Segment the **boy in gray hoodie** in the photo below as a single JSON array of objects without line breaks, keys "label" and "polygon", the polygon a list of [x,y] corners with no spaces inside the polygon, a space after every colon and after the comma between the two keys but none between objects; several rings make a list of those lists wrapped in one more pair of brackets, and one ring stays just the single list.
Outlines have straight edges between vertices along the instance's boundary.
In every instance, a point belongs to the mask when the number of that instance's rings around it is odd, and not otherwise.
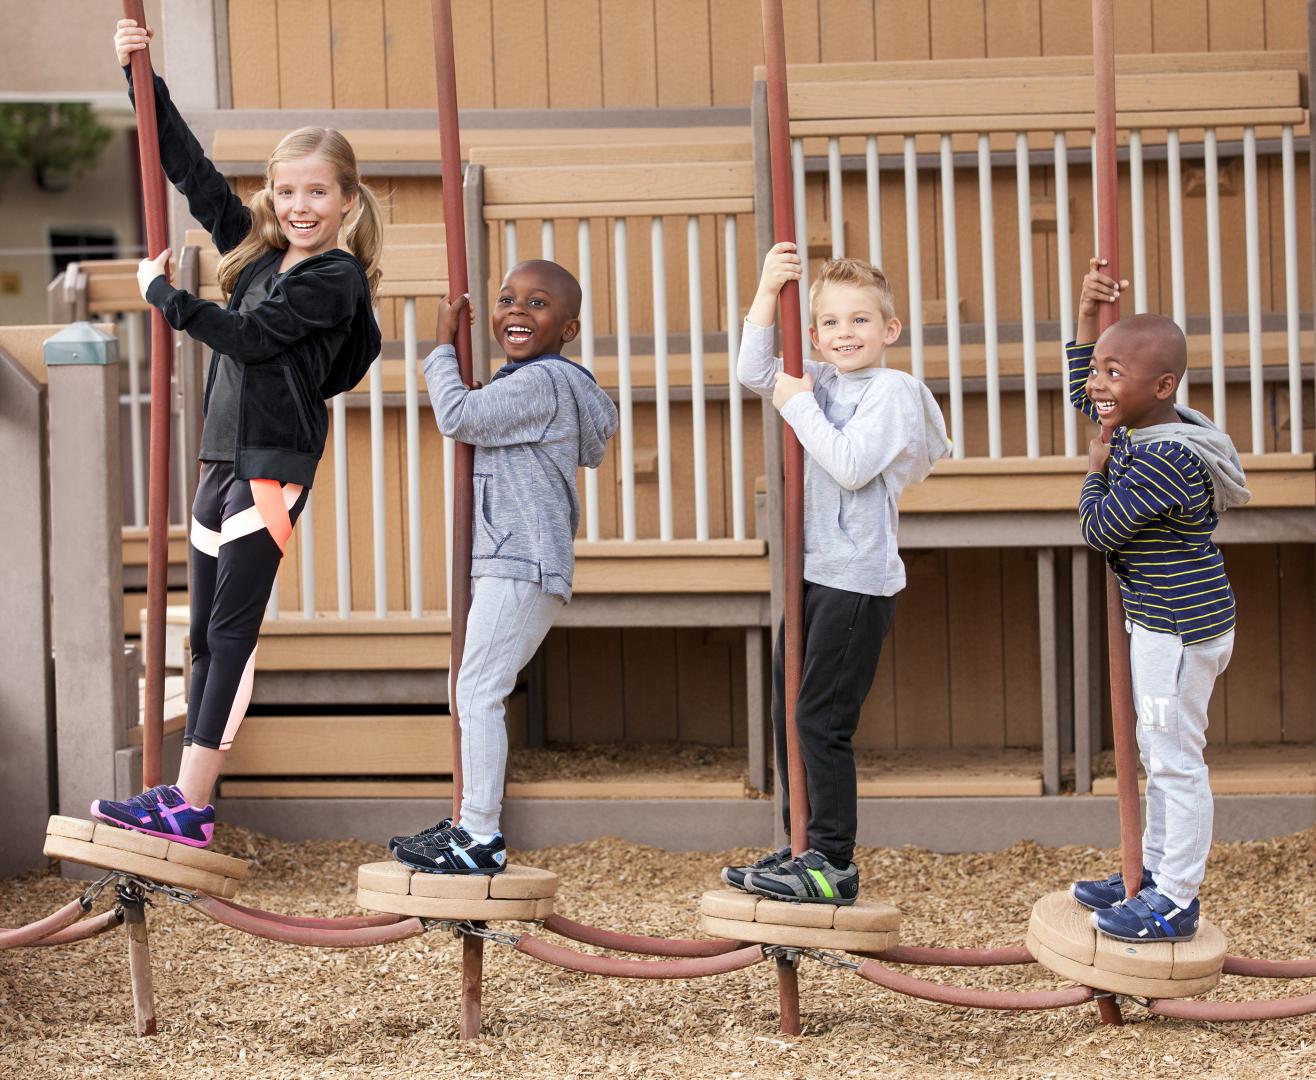
[{"label": "boy in gray hoodie", "polygon": [[[789,845],[748,866],[723,868],[723,880],[733,887],[787,901],[852,904],[858,895],[859,873],[852,860],[857,828],[857,789],[852,740],[906,577],[897,546],[898,500],[904,487],[923,480],[949,447],[941,412],[927,387],[906,373],[882,367],[885,348],[897,339],[901,329],[888,283],[880,269],[855,259],[828,261],[810,290],[811,340],[822,361],[805,360],[803,378],[789,377],[773,354],[773,332],[778,296],[786,281],[800,279],[801,262],[794,245],[782,242],[768,252],[759,289],[744,325],[737,371],[741,382],[772,402],[793,429],[805,450],[804,569],[804,660],[795,714],[807,779],[809,811],[807,849],[794,859]],[[777,766],[786,830],[790,831],[785,738],[784,633],[779,629],[774,655],[772,704]]]},{"label": "boy in gray hoodie", "polygon": [[1220,552],[1211,538],[1221,512],[1250,501],[1239,459],[1229,437],[1198,411],[1174,403],[1186,366],[1186,342],[1177,324],[1164,316],[1144,314],[1118,321],[1097,339],[1099,304],[1113,302],[1127,285],[1100,272],[1104,261],[1094,258],[1081,292],[1076,342],[1068,345],[1071,403],[1101,425],[1109,440],[1094,438],[1089,449],[1089,471],[1080,494],[1079,517],[1084,542],[1104,555],[1119,580],[1130,643],[1130,661],[1140,754],[1147,779],[1142,878],[1136,896],[1127,899],[1123,876],[1074,883],[1073,896],[1093,911],[1094,925],[1107,936],[1130,941],[1183,941],[1193,937],[1199,924],[1198,894],[1211,844],[1213,804],[1204,757],[1211,690],[1231,658],[1236,605]]},{"label": "boy in gray hoodie", "polygon": [[469,391],[460,380],[453,343],[460,318],[470,318],[466,295],[440,304],[437,348],[424,361],[424,374],[441,434],[474,446],[472,596],[464,653],[454,692],[460,714],[463,786],[460,822],[445,820],[414,836],[394,837],[389,846],[398,860],[414,869],[436,873],[493,874],[505,868],[506,848],[499,824],[508,748],[503,705],[521,668],[530,660],[571,594],[574,538],[581,516],[575,481],[578,467],[598,468],[619,421],[614,404],[586,369],[560,356],[562,347],[578,335],[582,290],[573,275],[554,262],[533,260],[514,265],[502,283],[491,316],[492,331],[508,358],[486,387]]}]

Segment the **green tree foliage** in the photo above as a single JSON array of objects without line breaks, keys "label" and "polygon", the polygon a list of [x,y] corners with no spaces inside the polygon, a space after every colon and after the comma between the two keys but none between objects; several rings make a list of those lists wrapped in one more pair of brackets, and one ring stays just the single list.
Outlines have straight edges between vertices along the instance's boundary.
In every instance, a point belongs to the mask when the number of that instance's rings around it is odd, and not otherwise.
[{"label": "green tree foliage", "polygon": [[111,136],[111,131],[97,119],[91,106],[85,103],[2,103],[0,107],[0,184],[14,172],[29,171],[39,186],[47,190],[60,190],[71,178],[83,174],[94,165]]}]

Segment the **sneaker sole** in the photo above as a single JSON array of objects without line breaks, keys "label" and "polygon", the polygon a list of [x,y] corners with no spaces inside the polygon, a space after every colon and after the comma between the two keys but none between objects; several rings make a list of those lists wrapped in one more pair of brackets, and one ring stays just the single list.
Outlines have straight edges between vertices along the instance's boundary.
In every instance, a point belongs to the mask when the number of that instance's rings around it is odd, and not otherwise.
[{"label": "sneaker sole", "polygon": [[503,872],[507,867],[465,869],[461,870],[445,869],[416,865],[399,855],[397,850],[393,850],[393,857],[399,863],[416,872],[447,876],[493,876]]},{"label": "sneaker sole", "polygon": [[1163,936],[1125,936],[1108,930],[1100,926],[1094,913],[1089,922],[1097,932],[1113,940],[1136,944],[1175,943],[1190,941],[1196,936],[1197,931],[1187,935]]},{"label": "sneaker sole", "polygon": [[136,832],[192,847],[205,848],[209,846],[211,839],[198,841],[173,833],[165,833],[150,829],[141,826],[128,824],[102,814],[99,810],[99,801],[92,803],[90,811],[92,816],[99,821],[123,830]]}]

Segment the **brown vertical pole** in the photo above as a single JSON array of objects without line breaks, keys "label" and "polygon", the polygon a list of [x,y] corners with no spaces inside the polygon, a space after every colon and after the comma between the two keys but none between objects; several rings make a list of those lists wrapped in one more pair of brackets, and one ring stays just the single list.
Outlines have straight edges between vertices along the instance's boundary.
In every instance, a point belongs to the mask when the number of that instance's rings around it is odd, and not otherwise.
[{"label": "brown vertical pole", "polygon": [[[803,450],[790,425],[783,425],[785,490],[784,507],[784,557],[785,709],[792,852],[797,855],[808,847],[807,830],[809,816],[805,770],[799,746],[796,711],[801,675],[803,647]],[[767,72],[767,99],[775,242],[795,242],[784,30],[781,0],[762,0],[763,37]],[[798,282],[788,282],[779,296],[779,312],[785,373],[799,378],[803,371]],[[801,258],[807,258],[807,237],[800,247]]]},{"label": "brown vertical pole", "polygon": [[462,968],[459,1037],[462,1041],[479,1038],[481,1026],[482,982],[484,939],[474,934],[465,934],[462,938]]},{"label": "brown vertical pole", "polygon": [[[455,70],[455,54],[450,0],[432,0],[437,86],[444,220],[450,294],[454,298],[469,292],[460,142]],[[462,659],[471,592],[473,446],[457,442],[455,448],[454,534],[452,540],[452,594],[448,601],[451,618],[450,699],[453,751],[453,821],[460,822],[462,787],[461,725],[455,698],[456,683]],[[464,318],[459,324],[455,345],[462,382],[472,388],[472,352],[470,326]]]},{"label": "brown vertical pole", "polygon": [[145,902],[141,893],[135,889],[131,892],[121,889],[120,896],[127,937],[130,974],[136,1029],[138,1036],[156,1035],[156,1018],[154,1010],[153,991],[148,934],[145,916]]},{"label": "brown vertical pole", "polygon": [[798,959],[793,956],[777,956],[776,961],[779,996],[780,1030],[783,1035],[798,1036],[801,1031],[801,1026],[798,987]]},{"label": "brown vertical pole", "polygon": [[[1137,773],[1136,721],[1132,694],[1128,634],[1125,629],[1123,606],[1118,576],[1107,568],[1107,607],[1112,716],[1120,818],[1122,870],[1127,896],[1137,895],[1142,875],[1141,826]],[[1099,252],[1106,262],[1103,272],[1119,281],[1119,242],[1114,45],[1114,0],[1093,0],[1093,52],[1095,87],[1094,149],[1097,161],[1097,185]],[[1099,327],[1103,332],[1119,318],[1118,301],[1100,305]]]},{"label": "brown vertical pole", "polygon": [[[163,730],[165,610],[167,601],[170,419],[172,358],[170,329],[159,309],[151,309],[151,376],[148,498],[147,618],[143,631],[145,647],[145,703],[143,745],[143,785],[148,788],[161,784],[161,753]],[[168,234],[165,177],[161,169],[152,70],[148,48],[133,52],[131,61],[148,257],[155,258],[168,246]],[[124,17],[146,26],[143,0],[123,0]]]}]

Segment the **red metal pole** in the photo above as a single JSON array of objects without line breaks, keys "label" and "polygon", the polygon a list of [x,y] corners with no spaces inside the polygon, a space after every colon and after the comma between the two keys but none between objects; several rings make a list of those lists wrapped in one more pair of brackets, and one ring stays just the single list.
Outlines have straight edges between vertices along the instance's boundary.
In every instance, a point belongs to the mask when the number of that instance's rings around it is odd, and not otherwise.
[{"label": "red metal pole", "polygon": [[[786,423],[783,434],[785,485],[784,512],[784,559],[785,713],[792,852],[798,856],[806,847],[809,812],[805,769],[800,751],[796,715],[803,656],[803,450],[792,429]],[[795,242],[784,29],[781,0],[762,0],[762,21],[767,80],[767,97],[775,242]],[[779,312],[785,373],[797,377],[803,374],[798,282],[787,282],[779,297]],[[800,249],[801,258],[807,258],[807,238]]]},{"label": "red metal pole", "polygon": [[[143,741],[143,784],[147,789],[162,783],[161,749],[163,732],[165,611],[167,600],[169,504],[169,455],[171,416],[172,334],[160,310],[151,309],[151,374],[148,503],[147,613],[143,634],[145,650],[145,703]],[[137,130],[148,258],[155,258],[169,245],[165,180],[160,163],[152,68],[148,48],[133,52],[130,61],[135,97]],[[146,26],[143,0],[123,0],[124,17]]]},{"label": "red metal pole", "polygon": [[[1112,716],[1120,818],[1122,870],[1127,896],[1135,896],[1140,887],[1142,872],[1141,828],[1137,770],[1136,722],[1131,682],[1129,644],[1118,577],[1107,568],[1107,607]],[[1093,60],[1095,83],[1094,152],[1096,152],[1099,255],[1107,261],[1103,272],[1119,281],[1119,242],[1114,43],[1114,0],[1093,0]],[[1099,325],[1102,332],[1119,319],[1118,301],[1100,305]]]},{"label": "red metal pole", "polygon": [[[456,297],[469,292],[455,67],[455,54],[450,0],[432,0],[444,217],[450,296]],[[450,698],[449,705],[452,722],[453,821],[460,822],[462,787],[461,725],[455,698],[456,682],[462,659],[471,592],[473,447],[459,442],[455,444],[454,534],[452,540],[452,594],[448,601],[451,619]],[[471,333],[467,320],[460,320],[455,344],[462,382],[473,388]]]}]

